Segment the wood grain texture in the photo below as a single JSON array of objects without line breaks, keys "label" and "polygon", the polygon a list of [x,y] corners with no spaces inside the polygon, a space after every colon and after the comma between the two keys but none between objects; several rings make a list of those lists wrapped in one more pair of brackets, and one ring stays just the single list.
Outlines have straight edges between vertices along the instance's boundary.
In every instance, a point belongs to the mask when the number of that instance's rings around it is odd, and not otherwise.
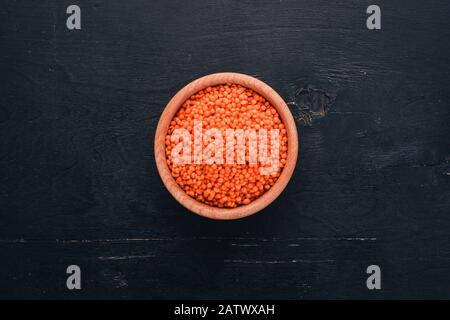
[{"label": "wood grain texture", "polygon": [[[77,0],[82,12],[82,31],[69,31],[65,26],[65,9],[71,1],[7,1],[0,12],[0,235],[0,298],[405,298],[450,298],[450,132],[449,5],[447,1],[377,1],[382,10],[382,31],[368,31],[365,26],[367,1],[159,1]],[[166,191],[157,173],[153,155],[153,141],[157,123],[164,106],[183,85],[203,75],[223,71],[234,71],[252,75],[268,83],[284,98],[299,121],[300,145],[299,161],[290,184],[274,203],[257,215],[238,221],[211,221],[188,213]],[[76,292],[65,289],[67,265],[76,263],[82,268],[83,290]],[[366,266],[378,263],[383,271],[381,292],[366,290]]]}]

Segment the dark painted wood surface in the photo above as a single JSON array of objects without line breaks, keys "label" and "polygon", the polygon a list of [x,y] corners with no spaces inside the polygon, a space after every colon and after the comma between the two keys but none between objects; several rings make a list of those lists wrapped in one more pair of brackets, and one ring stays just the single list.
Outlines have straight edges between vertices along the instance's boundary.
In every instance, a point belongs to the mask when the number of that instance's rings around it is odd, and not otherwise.
[{"label": "dark painted wood surface", "polygon": [[[117,1],[10,1],[3,3],[0,17],[0,298],[423,298],[450,298],[450,74],[449,70],[450,6],[447,1],[376,1],[382,11],[382,31],[368,31],[365,25],[367,7],[373,1]],[[153,139],[157,121],[166,103],[177,90],[198,76],[221,71],[235,71],[253,75],[273,86],[290,104],[299,124],[300,158],[292,182],[275,203],[255,216],[239,221],[222,222],[203,219],[186,211],[171,198],[158,177],[153,157]],[[82,291],[75,292],[65,289],[66,266],[77,263],[82,269]],[[82,31],[69,31],[66,27],[66,7],[75,2],[82,9]],[[382,291],[366,290],[366,266],[377,263],[382,269]]]}]

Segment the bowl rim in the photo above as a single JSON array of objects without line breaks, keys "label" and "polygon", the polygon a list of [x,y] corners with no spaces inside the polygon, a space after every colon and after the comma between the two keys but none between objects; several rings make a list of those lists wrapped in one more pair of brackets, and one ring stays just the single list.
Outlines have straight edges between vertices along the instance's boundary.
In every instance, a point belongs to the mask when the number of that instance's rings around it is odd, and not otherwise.
[{"label": "bowl rim", "polygon": [[[156,130],[154,142],[154,152],[157,169],[164,185],[174,198],[182,205],[189,210],[201,216],[218,220],[229,220],[243,218],[259,212],[273,202],[281,193],[285,189],[293,174],[296,165],[298,154],[298,134],[296,125],[293,117],[286,103],[277,92],[264,82],[251,76],[244,74],[232,72],[222,72],[207,75],[194,80],[178,91],[168,103],[161,114]],[[255,91],[269,101],[279,114],[286,129],[288,137],[288,154],[286,164],[277,180],[269,190],[249,204],[240,206],[235,208],[221,208],[207,205],[189,196],[176,182],[171,173],[167,164],[165,145],[165,139],[170,123],[177,112],[184,102],[195,93],[207,87],[222,84],[229,84],[235,83]]]}]

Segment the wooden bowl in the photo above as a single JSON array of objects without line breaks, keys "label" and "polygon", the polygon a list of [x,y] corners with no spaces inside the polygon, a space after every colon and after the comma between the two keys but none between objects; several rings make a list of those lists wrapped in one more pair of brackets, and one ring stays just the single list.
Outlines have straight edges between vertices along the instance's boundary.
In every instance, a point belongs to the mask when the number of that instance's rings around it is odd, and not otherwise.
[{"label": "wooden bowl", "polygon": [[[195,213],[202,216],[214,219],[226,220],[242,218],[253,214],[263,209],[276,199],[284,189],[292,176],[296,164],[298,152],[298,139],[296,125],[292,115],[284,100],[278,94],[278,93],[265,83],[253,77],[247,75],[236,73],[217,73],[202,77],[193,81],[180,90],[168,103],[161,116],[157,127],[154,144],[155,159],[158,171],[165,186],[175,199],[186,208]],[[210,206],[198,201],[186,194],[184,190],[177,184],[171,173],[167,164],[165,145],[165,138],[171,121],[184,102],[194,94],[207,87],[228,83],[235,83],[250,89],[256,92],[268,100],[273,107],[277,110],[286,128],[288,139],[288,151],[287,162],[278,179],[272,187],[260,197],[248,204],[233,208],[222,208]]]}]

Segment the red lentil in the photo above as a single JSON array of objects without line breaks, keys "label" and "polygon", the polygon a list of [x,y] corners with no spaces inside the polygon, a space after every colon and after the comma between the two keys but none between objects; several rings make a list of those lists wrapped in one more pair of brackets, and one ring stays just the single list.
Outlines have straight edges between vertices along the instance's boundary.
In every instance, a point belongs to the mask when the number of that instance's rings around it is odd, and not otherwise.
[{"label": "red lentil", "polygon": [[[211,206],[232,208],[241,205],[247,205],[269,190],[277,180],[283,168],[286,164],[288,139],[286,130],[276,109],[263,97],[252,90],[236,84],[225,84],[206,88],[198,92],[185,101],[171,122],[165,141],[167,162],[170,170],[177,184],[190,196],[195,199]],[[268,129],[279,129],[280,167],[273,175],[261,175],[259,170],[260,164],[249,164],[249,153],[246,148],[246,164],[204,164],[173,164],[171,153],[176,144],[171,139],[171,135],[176,128],[185,128],[190,132],[192,139],[192,148],[194,144],[194,120],[201,120],[203,125],[203,132],[212,128],[218,128],[224,137],[227,129]],[[202,146],[205,147],[207,143],[202,138]]]}]

